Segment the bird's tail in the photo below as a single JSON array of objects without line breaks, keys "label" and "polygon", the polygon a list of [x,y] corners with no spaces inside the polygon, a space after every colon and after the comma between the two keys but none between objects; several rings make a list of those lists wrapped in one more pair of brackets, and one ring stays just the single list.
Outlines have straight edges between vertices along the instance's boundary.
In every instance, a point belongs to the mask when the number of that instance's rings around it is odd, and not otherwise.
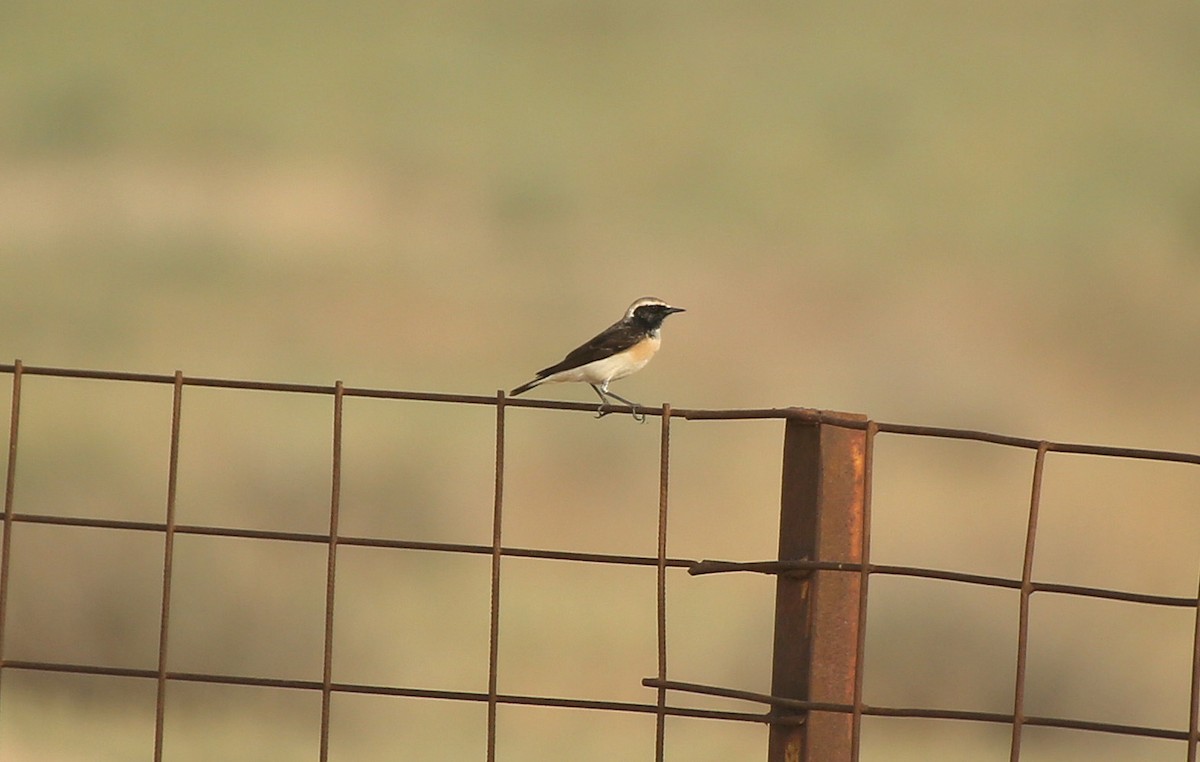
[{"label": "bird's tail", "polygon": [[545,379],[540,377],[532,380],[513,389],[509,394],[509,396],[517,396],[541,384]]}]

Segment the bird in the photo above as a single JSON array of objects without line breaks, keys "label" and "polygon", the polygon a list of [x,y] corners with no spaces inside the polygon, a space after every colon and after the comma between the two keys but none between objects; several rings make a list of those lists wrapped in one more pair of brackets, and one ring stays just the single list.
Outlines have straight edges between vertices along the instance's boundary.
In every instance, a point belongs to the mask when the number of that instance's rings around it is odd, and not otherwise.
[{"label": "bird", "polygon": [[509,396],[517,396],[545,383],[564,382],[587,382],[601,399],[596,418],[612,413],[607,407],[610,398],[630,406],[635,420],[645,422],[645,413],[639,416],[637,404],[608,390],[610,382],[626,377],[644,367],[659,349],[661,342],[660,332],[663,321],[671,314],[685,312],[683,308],[675,307],[656,297],[644,297],[636,300],[629,306],[622,318],[588,341],[568,353],[560,362],[537,371],[535,378],[513,389]]}]

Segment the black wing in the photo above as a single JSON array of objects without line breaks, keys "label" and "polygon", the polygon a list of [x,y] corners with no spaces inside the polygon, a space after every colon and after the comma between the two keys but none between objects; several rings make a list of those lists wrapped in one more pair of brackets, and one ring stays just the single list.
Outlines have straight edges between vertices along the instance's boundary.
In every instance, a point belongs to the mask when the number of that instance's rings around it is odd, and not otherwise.
[{"label": "black wing", "polygon": [[576,368],[613,355],[628,349],[644,339],[647,333],[642,329],[628,324],[623,321],[619,321],[587,342],[568,353],[562,361],[537,372],[537,377],[542,378],[566,370]]}]

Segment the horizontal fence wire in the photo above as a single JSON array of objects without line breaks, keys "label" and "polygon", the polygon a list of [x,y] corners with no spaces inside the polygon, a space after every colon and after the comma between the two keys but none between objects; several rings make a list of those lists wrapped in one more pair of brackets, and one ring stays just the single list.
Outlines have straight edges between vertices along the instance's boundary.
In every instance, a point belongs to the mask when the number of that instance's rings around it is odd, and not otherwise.
[{"label": "horizontal fence wire", "polygon": [[[792,699],[745,691],[691,683],[646,678],[642,681],[645,686],[687,693],[720,697],[766,704],[774,707],[803,711],[816,711],[849,714],[859,711],[862,715],[873,716],[920,719],[944,719],[1009,724],[1014,722],[1014,714],[961,710],[875,706],[863,704],[856,708],[853,704]],[[1064,729],[1085,730],[1125,735],[1178,740],[1188,740],[1188,731],[1049,717],[1024,717],[1023,724]]]},{"label": "horizontal fence wire", "polygon": [[[661,710],[656,705],[642,703],[510,694],[500,693],[494,699],[500,704],[600,710],[654,715]],[[170,671],[165,674],[168,680],[183,682],[289,689],[319,692],[325,689],[322,681],[211,673]],[[491,700],[487,692],[458,691],[334,682],[329,687],[336,693],[434,699],[486,703]],[[19,660],[4,660],[3,667],[7,669],[101,676],[157,679],[157,670],[54,662],[42,662]],[[765,714],[667,706],[664,713],[671,716],[765,723],[773,721]]]},{"label": "horizontal fence wire", "polygon": [[[1200,454],[1183,452],[1050,441],[967,429],[878,422],[826,411],[797,407],[733,409],[692,409],[672,407],[671,416],[688,420],[792,419],[862,430],[873,424],[879,432],[934,438],[964,439],[1035,450],[1043,446],[1050,452],[1056,452],[1200,464]],[[190,376],[183,375],[181,383],[185,386],[285,392],[334,396],[337,392],[337,385],[286,383]],[[498,404],[496,395],[457,394],[351,387],[343,387],[343,396],[493,406]],[[175,375],[32,366],[21,366],[23,375],[28,375],[165,384],[175,384]],[[595,404],[546,400],[505,398],[504,405],[514,407],[595,412]],[[0,364],[0,373],[14,374],[16,364]],[[661,410],[651,407],[637,410],[651,416],[661,416]],[[629,411],[629,407],[609,406],[614,412]]]},{"label": "horizontal fence wire", "polygon": [[[738,562],[705,560],[688,565],[689,573],[695,576],[718,573],[746,571],[764,574],[783,574],[793,572],[834,571],[932,579],[999,588],[1020,589],[1027,583],[1017,579],[920,567],[867,563],[816,561],[786,561]],[[1077,585],[1031,582],[1028,587],[1033,591],[1174,607],[1193,607],[1197,605],[1197,598],[1148,594]]]},{"label": "horizontal fence wire", "polygon": [[[312,691],[322,694],[321,760],[328,758],[330,695],[361,694],[484,703],[488,705],[487,759],[495,758],[497,705],[524,705],[646,714],[656,716],[656,760],[664,757],[663,719],[668,716],[769,724],[803,724],[805,711],[848,713],[855,716],[853,758],[858,756],[859,717],[870,716],[956,720],[1013,725],[1012,761],[1020,759],[1020,727],[1037,726],[1187,741],[1189,762],[1196,762],[1200,736],[1200,597],[1170,596],[1104,588],[1036,581],[1031,575],[1042,468],[1048,452],[1200,465],[1200,454],[1041,440],[974,430],[880,422],[862,417],[798,407],[745,409],[638,408],[639,412],[662,419],[658,551],[656,557],[503,546],[501,530],[506,412],[512,407],[594,412],[595,404],[507,398],[502,391],[494,395],[453,394],[314,384],[283,383],[190,376],[27,366],[18,361],[0,368],[13,378],[0,566],[0,679],[6,669],[157,680],[155,760],[161,759],[166,685],[169,681],[267,687]],[[877,434],[976,441],[1037,451],[1023,571],[1021,579],[921,567],[870,563],[869,530],[864,532],[861,564],[818,559],[737,561],[680,558],[667,555],[667,485],[669,474],[669,426],[671,419],[725,421],[779,419],[835,426],[867,432],[867,504],[869,508],[871,444]],[[858,666],[852,703],[806,701],[667,679],[665,571],[683,569],[693,576],[727,573],[805,575],[821,572],[856,574],[860,579]],[[341,462],[341,410],[346,397],[389,399],[496,407],[496,445],[493,541],[490,545],[420,541],[339,534],[337,524]],[[508,557],[657,568],[658,675],[641,681],[658,692],[656,702],[644,703],[499,693],[497,663],[501,582],[500,559]],[[331,664],[337,548],[355,546],[491,556],[492,601],[488,691],[455,691],[333,681]],[[328,549],[324,662],[321,680],[292,680],[229,674],[204,674],[167,670],[172,543],[180,534],[327,545]],[[333,402],[333,471],[328,534],[175,523],[174,510],[182,388],[203,387],[328,396]],[[170,385],[174,387],[166,519],[161,523],[18,512],[14,501],[22,376],[39,376]],[[11,660],[4,653],[13,524],[40,524],[163,534],[164,540],[162,611],[157,670],[98,665]],[[1027,715],[1023,707],[1024,667],[1028,644],[1028,600],[1034,592],[1196,610],[1191,670],[1189,723],[1186,730]],[[862,701],[862,665],[868,580],[876,575],[932,579],[1021,592],[1016,694],[1013,713],[867,705]],[[670,692],[711,696],[766,705],[769,711],[729,711],[669,705],[665,699]]]}]

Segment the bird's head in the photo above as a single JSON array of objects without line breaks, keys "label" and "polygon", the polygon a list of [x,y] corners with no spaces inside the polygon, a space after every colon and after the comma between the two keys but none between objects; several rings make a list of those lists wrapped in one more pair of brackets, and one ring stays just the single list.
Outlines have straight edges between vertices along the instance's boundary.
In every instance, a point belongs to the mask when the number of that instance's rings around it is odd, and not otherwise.
[{"label": "bird's head", "polygon": [[656,330],[668,316],[672,314],[686,311],[682,308],[674,307],[655,297],[643,297],[633,302],[626,312],[625,319],[645,325],[649,330]]}]

